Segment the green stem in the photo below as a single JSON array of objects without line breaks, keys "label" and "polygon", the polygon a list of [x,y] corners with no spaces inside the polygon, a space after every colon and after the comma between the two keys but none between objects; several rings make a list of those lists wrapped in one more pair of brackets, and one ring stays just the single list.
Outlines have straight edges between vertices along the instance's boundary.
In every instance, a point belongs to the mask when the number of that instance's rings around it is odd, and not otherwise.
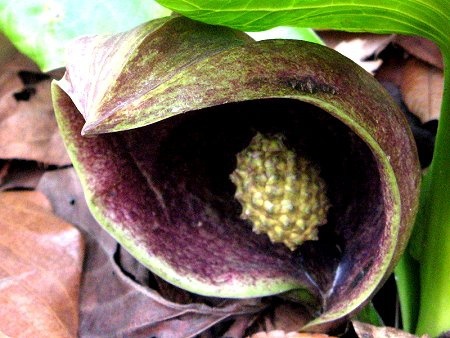
[{"label": "green stem", "polygon": [[416,333],[436,336],[445,331],[450,330],[450,312],[449,308],[450,300],[450,167],[450,69],[450,46],[446,45],[442,50],[444,56],[445,72],[445,84],[443,100],[433,160],[429,171],[424,178],[426,187],[425,191],[426,195],[421,206],[418,219],[423,224],[416,224],[424,229],[423,250],[420,259],[420,281],[421,287],[419,316]]},{"label": "green stem", "polygon": [[380,327],[385,326],[385,325],[381,317],[375,308],[372,302],[370,302],[356,315],[356,320],[376,326]]},{"label": "green stem", "polygon": [[419,297],[419,266],[417,261],[411,256],[407,249],[395,269],[395,276],[398,294],[399,294],[401,314],[403,329],[408,332],[413,332],[417,324]]}]

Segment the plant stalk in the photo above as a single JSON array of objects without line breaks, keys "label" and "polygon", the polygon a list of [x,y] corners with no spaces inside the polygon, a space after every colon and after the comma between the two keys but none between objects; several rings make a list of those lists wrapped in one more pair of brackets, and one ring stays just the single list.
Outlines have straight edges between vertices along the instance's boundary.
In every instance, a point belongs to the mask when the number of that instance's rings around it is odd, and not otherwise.
[{"label": "plant stalk", "polygon": [[444,92],[440,118],[433,160],[428,172],[424,177],[426,189],[422,192],[426,194],[420,207],[418,220],[422,223],[417,225],[423,229],[423,249],[420,259],[420,302],[419,315],[416,334],[428,334],[432,336],[436,336],[450,329],[450,205],[450,72],[448,68],[450,64],[450,49],[448,45],[442,49],[444,57],[445,73]]},{"label": "plant stalk", "polygon": [[400,307],[403,329],[403,330],[413,333],[417,324],[419,298],[420,286],[419,288],[420,277],[419,264],[410,254],[408,250],[406,250],[395,269],[395,277],[400,303]]}]

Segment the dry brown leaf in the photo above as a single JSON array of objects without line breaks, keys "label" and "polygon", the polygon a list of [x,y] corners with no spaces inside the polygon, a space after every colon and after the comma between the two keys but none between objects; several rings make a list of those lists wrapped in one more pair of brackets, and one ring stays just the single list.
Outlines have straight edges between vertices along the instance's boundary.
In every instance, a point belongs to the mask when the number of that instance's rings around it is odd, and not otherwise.
[{"label": "dry brown leaf", "polygon": [[78,298],[83,256],[83,240],[78,230],[55,216],[50,211],[50,204],[43,194],[36,192],[2,192],[0,196],[1,231],[0,238],[0,300],[0,334],[12,337],[76,337],[78,325]]},{"label": "dry brown leaf", "polygon": [[288,331],[299,331],[310,319],[310,314],[304,309],[293,303],[285,302],[276,308],[274,312],[274,317],[273,321],[274,325],[274,328],[281,329]]},{"label": "dry brown leaf", "polygon": [[64,165],[70,163],[59,133],[53,113],[50,90],[50,78],[34,83],[24,84],[18,75],[19,71],[39,72],[36,65],[20,54],[16,52],[9,61],[0,65],[0,158],[7,159],[22,159],[33,160],[47,164]]},{"label": "dry brown leaf", "polygon": [[17,50],[15,48],[10,42],[4,35],[0,33],[0,64],[2,64],[11,59],[12,56],[16,54]]},{"label": "dry brown leaf", "polygon": [[331,336],[329,336],[325,334],[303,333],[295,332],[286,332],[282,330],[271,330],[273,331],[263,332],[259,332],[248,337],[251,338],[334,338]]},{"label": "dry brown leaf", "polygon": [[442,70],[444,69],[442,55],[439,49],[436,44],[426,39],[421,37],[409,36],[403,36],[399,35],[401,36],[396,36],[393,42],[399,45],[406,51],[410,54],[421,60],[426,62]]},{"label": "dry brown leaf", "polygon": [[284,332],[299,332],[311,318],[310,310],[301,305],[301,304],[277,297],[269,304],[267,309],[264,310],[254,322],[250,329],[249,333],[256,332],[262,333],[263,332],[274,332],[276,333],[281,330]]},{"label": "dry brown leaf", "polygon": [[248,316],[241,316],[237,318],[234,321],[228,328],[226,332],[223,333],[222,337],[238,338],[243,337],[244,337],[247,330],[247,329],[251,327],[254,322],[257,318],[257,315],[250,315]]},{"label": "dry brown leaf", "polygon": [[[88,211],[78,179],[73,168],[46,172],[37,188],[48,196],[57,214],[71,222],[78,224],[83,230],[87,238],[86,257],[80,299],[80,337],[122,337],[145,338],[153,336],[160,338],[194,337],[217,323],[235,316],[246,316],[259,311],[264,307],[259,300],[232,300],[213,306],[197,301],[179,303],[171,301],[149,287],[139,284],[135,280],[145,283],[145,272],[150,278],[151,274],[123,250],[112,237],[97,224]],[[175,287],[166,284],[163,294],[175,293],[168,290]],[[179,299],[176,294],[174,298]]]},{"label": "dry brown leaf", "polygon": [[320,36],[324,39],[326,45],[334,49],[352,60],[370,73],[374,73],[382,64],[382,59],[367,60],[373,56],[377,56],[394,38],[394,35],[383,35],[364,33],[352,33],[332,31],[328,31],[326,32],[320,32]]},{"label": "dry brown leaf", "polygon": [[409,110],[419,118],[424,123],[431,120],[439,118],[442,101],[444,80],[442,71],[419,60],[414,58],[410,58],[405,65],[404,74],[401,85],[401,89],[404,101]]},{"label": "dry brown leaf", "polygon": [[10,165],[3,167],[5,176],[0,176],[0,191],[13,190],[23,189],[28,190],[34,190],[39,181],[42,176],[47,170],[43,167],[39,167],[36,162],[26,162],[20,161],[10,160]]},{"label": "dry brown leaf", "polygon": [[375,76],[378,81],[391,83],[399,88],[403,80],[404,75],[405,61],[404,55],[397,50],[396,49],[395,53],[392,52],[387,55],[384,59],[383,65],[377,70]]},{"label": "dry brown leaf", "polygon": [[11,161],[7,160],[0,160],[0,188],[4,183],[7,176],[11,165]]},{"label": "dry brown leaf", "polygon": [[[363,338],[416,338],[419,337],[401,330],[389,327],[377,327],[369,324],[356,321],[351,321],[358,337]],[[429,336],[424,335],[420,338],[425,338]]]},{"label": "dry brown leaf", "polygon": [[35,191],[22,191],[20,192],[16,192],[0,193],[0,204],[13,205],[21,206],[22,205],[27,206],[31,209],[40,211],[40,209],[44,209],[46,211],[51,212],[53,211],[51,203],[45,195],[39,192]]}]

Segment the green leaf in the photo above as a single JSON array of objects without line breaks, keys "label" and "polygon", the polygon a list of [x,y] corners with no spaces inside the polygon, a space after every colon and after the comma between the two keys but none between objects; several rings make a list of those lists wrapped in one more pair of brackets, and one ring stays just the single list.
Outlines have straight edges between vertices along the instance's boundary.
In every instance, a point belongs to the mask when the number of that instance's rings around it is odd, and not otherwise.
[{"label": "green leaf", "polygon": [[93,1],[87,0],[36,0],[18,1],[0,0],[0,31],[8,37],[20,51],[37,63],[41,69],[45,71],[64,66],[65,62],[65,49],[68,42],[77,37],[83,35],[115,33],[129,29],[148,20],[169,15],[170,11],[151,0],[138,0],[132,1],[110,0]]},{"label": "green leaf", "polygon": [[419,298],[419,274],[420,276],[418,262],[409,254],[409,250],[405,250],[404,254],[395,269],[395,277],[400,305],[401,314],[403,329],[408,332],[414,332],[417,323]]},{"label": "green leaf", "polygon": [[384,323],[381,317],[374,306],[372,302],[369,302],[358,314],[357,313],[356,320],[373,325],[378,326],[384,326]]},{"label": "green leaf", "polygon": [[307,0],[282,0],[278,1],[264,0],[229,1],[197,0],[158,0],[162,5],[191,18],[212,24],[223,25],[246,31],[256,31],[269,29],[278,26],[291,26],[334,29],[354,31],[368,31],[380,33],[390,33],[395,32],[409,34],[415,34],[427,37],[442,44],[448,40],[448,29],[449,17],[448,2],[439,0],[375,0],[371,1],[363,0]]}]

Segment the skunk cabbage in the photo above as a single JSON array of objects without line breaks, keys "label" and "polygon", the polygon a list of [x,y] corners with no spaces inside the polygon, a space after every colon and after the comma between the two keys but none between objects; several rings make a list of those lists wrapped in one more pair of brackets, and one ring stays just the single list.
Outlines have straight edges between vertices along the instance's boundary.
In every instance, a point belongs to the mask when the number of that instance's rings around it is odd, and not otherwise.
[{"label": "skunk cabbage", "polygon": [[[256,42],[243,33],[228,28],[205,25],[180,16],[152,21],[122,34],[81,38],[72,46],[65,76],[52,85],[55,112],[64,140],[80,179],[91,211],[101,225],[148,269],[178,287],[206,296],[236,298],[269,296],[289,292],[311,315],[305,330],[324,331],[344,321],[364,305],[388,277],[406,245],[417,208],[420,171],[414,142],[404,117],[390,97],[372,77],[351,61],[324,46],[294,40],[271,40]],[[265,185],[252,186],[259,179],[239,181],[235,172],[239,155],[245,152],[254,137],[259,134],[282,138],[288,153],[306,159],[318,172],[317,185],[326,190],[317,236],[288,247],[281,242],[273,241],[264,233],[252,232],[252,217],[244,217],[246,205],[239,201],[237,190],[264,189]],[[255,205],[276,205],[277,200],[256,190]],[[304,190],[295,180],[303,174],[295,170],[292,175],[296,189],[290,196],[294,198]],[[259,171],[243,168],[247,179]],[[282,174],[273,171],[276,164],[270,166],[275,179]],[[291,214],[289,222],[303,217]],[[263,221],[272,215],[258,214]]]}]

